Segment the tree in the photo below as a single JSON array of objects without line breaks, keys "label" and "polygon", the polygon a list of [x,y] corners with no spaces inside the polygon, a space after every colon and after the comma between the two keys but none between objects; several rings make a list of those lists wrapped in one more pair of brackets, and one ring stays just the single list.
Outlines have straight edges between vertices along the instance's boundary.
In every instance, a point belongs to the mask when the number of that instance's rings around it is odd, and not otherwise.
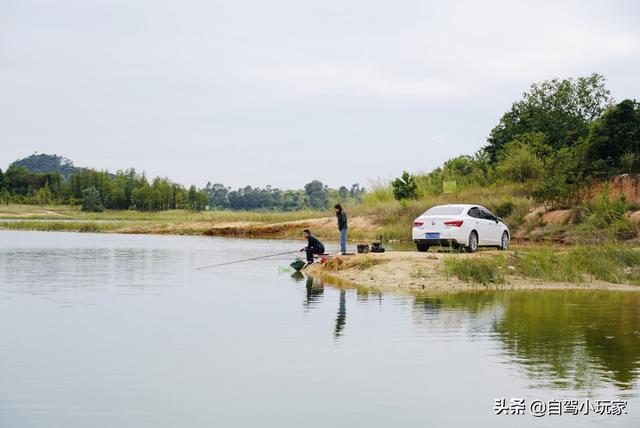
[{"label": "tree", "polygon": [[27,195],[35,193],[42,187],[47,184],[52,192],[56,194],[60,192],[61,177],[58,172],[40,173],[33,173],[23,166],[11,164],[4,175],[4,186],[12,195]]},{"label": "tree", "polygon": [[507,145],[501,154],[498,162],[495,167],[496,177],[507,182],[516,182],[523,183],[532,180],[538,179],[543,175],[544,169],[544,163],[536,154],[533,147],[521,141],[515,140]]},{"label": "tree", "polygon": [[592,174],[596,176],[608,176],[614,174],[627,172],[632,173],[640,172],[640,103],[627,99],[618,104],[611,107],[597,120],[592,124],[587,140],[587,150],[586,155],[587,159],[592,165]]},{"label": "tree", "polygon": [[417,199],[418,195],[418,189],[415,177],[407,172],[408,171],[403,171],[401,177],[395,179],[392,183],[393,192],[395,199],[399,200],[406,199]]},{"label": "tree", "polygon": [[37,199],[39,205],[43,206],[50,203],[53,197],[53,195],[49,188],[48,184],[49,183],[45,182],[44,186],[39,189],[36,193],[36,201]]},{"label": "tree", "polygon": [[491,168],[488,157],[485,151],[480,150],[472,156],[464,155],[450,159],[444,163],[441,171],[441,183],[445,181],[450,182],[456,182],[456,186],[484,185],[488,184],[490,177],[490,172]]},{"label": "tree", "polygon": [[5,186],[10,193],[16,195],[27,195],[32,187],[33,183],[33,175],[24,167],[11,164],[7,170],[4,177]]},{"label": "tree", "polygon": [[211,184],[212,183],[208,182],[205,188],[209,196],[209,204],[213,207],[225,208],[229,207],[229,200],[228,195],[230,190],[231,189],[220,183]]},{"label": "tree", "polygon": [[6,188],[2,188],[1,190],[0,188],[0,204],[8,205],[10,200],[10,195]]},{"label": "tree", "polygon": [[341,186],[338,191],[338,195],[341,200],[344,200],[348,198],[349,196],[349,191],[345,186]]},{"label": "tree", "polygon": [[313,209],[324,210],[328,208],[328,188],[323,183],[318,180],[314,180],[311,182],[306,184],[304,187],[305,192],[307,196],[307,202],[309,207]]},{"label": "tree", "polygon": [[206,209],[209,204],[209,199],[208,194],[205,190],[201,190],[197,192],[195,204],[195,210],[197,211],[201,211]]},{"label": "tree", "polygon": [[182,208],[184,207],[185,199],[185,194],[183,189],[181,189],[177,192],[174,192],[175,197],[174,195],[175,207],[178,208]]},{"label": "tree", "polygon": [[191,185],[189,188],[187,195],[187,202],[191,210],[196,210],[197,199],[197,190],[195,186]]},{"label": "tree", "polygon": [[588,168],[585,159],[586,144],[579,143],[571,147],[562,148],[552,154],[546,162],[545,173],[540,186],[536,193],[537,198],[542,201],[575,204],[580,200],[580,193],[589,182]]},{"label": "tree", "polygon": [[12,163],[17,166],[23,166],[33,173],[41,173],[58,172],[64,180],[66,180],[79,169],[73,165],[73,162],[68,159],[58,155],[40,154],[34,153],[34,154],[14,162]]},{"label": "tree", "polygon": [[117,186],[112,190],[111,197],[111,208],[118,210],[127,209],[128,205],[126,196],[124,188]]},{"label": "tree", "polygon": [[285,211],[293,211],[303,209],[305,204],[305,197],[303,191],[295,190],[287,190],[283,192],[281,200],[281,209]]},{"label": "tree", "polygon": [[82,191],[82,211],[89,212],[102,212],[104,209],[100,195],[100,194],[97,188],[93,186],[87,188]]},{"label": "tree", "polygon": [[364,187],[361,187],[359,183],[354,183],[349,191],[350,196],[356,200],[357,201],[361,201],[362,197],[365,193],[366,191]]},{"label": "tree", "polygon": [[0,191],[4,189],[4,174],[1,168],[0,170]]},{"label": "tree", "polygon": [[577,79],[555,79],[539,83],[533,84],[528,92],[523,93],[523,98],[512,105],[511,109],[502,116],[498,125],[493,128],[488,139],[488,144],[485,148],[492,162],[497,161],[499,154],[509,142],[528,132],[538,132],[544,134],[549,145],[555,150],[572,145],[581,137],[585,136],[588,131],[588,125],[601,115],[613,100],[605,84],[605,78],[597,73],[587,77],[581,77]]}]

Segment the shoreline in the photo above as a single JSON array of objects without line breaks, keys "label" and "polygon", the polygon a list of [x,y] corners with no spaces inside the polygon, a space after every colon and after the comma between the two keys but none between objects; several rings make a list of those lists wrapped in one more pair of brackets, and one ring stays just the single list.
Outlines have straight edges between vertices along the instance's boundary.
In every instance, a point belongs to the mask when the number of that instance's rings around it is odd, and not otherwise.
[{"label": "shoreline", "polygon": [[353,286],[363,288],[383,290],[396,290],[416,292],[454,292],[493,290],[598,290],[640,292],[640,286],[588,279],[580,282],[549,281],[525,277],[516,273],[505,273],[505,283],[489,283],[485,284],[465,281],[452,274],[446,273],[444,264],[447,257],[454,257],[461,260],[478,259],[489,259],[499,256],[501,252],[489,250],[471,254],[426,253],[410,252],[394,252],[359,254],[351,256],[337,256],[325,264],[315,263],[302,272],[314,278],[318,278],[339,286]]},{"label": "shoreline", "polygon": [[[324,265],[316,264],[303,271],[310,276],[322,278],[333,284],[378,289],[415,291],[452,292],[479,290],[524,290],[535,289],[640,291],[640,251],[636,248],[617,244],[609,246],[569,246],[553,242],[539,243],[518,240],[511,251],[482,250],[474,254],[463,254],[446,251],[416,252],[412,242],[385,241],[392,252],[333,257]],[[86,213],[54,207],[50,209],[24,206],[15,206],[3,211],[0,207],[0,230],[163,235],[213,237],[249,239],[301,240],[301,230],[308,228],[324,242],[338,241],[338,234],[335,218],[319,212],[274,213],[209,211],[198,213],[180,211],[159,213],[110,211],[99,213]],[[385,227],[373,216],[355,216],[350,219],[350,244],[378,241]]]},{"label": "shoreline", "polygon": [[[55,210],[29,206],[14,206],[12,211],[0,208],[0,230],[62,231],[75,232],[134,234],[179,235],[267,239],[300,239],[303,229],[309,228],[323,240],[338,240],[338,234],[335,218],[322,212],[255,212],[205,211],[197,213],[184,211],[160,212],[107,211],[100,213],[84,213],[76,209],[55,208]],[[350,238],[354,240],[372,241],[384,234],[384,226],[377,223],[373,216],[354,216],[350,221],[353,228]]]},{"label": "shoreline", "polygon": [[[336,286],[412,293],[419,292],[452,293],[471,291],[543,290],[640,291],[640,285],[634,285],[597,280],[586,275],[579,281],[567,281],[545,280],[525,276],[518,272],[510,270],[515,267],[508,265],[498,267],[502,272],[501,281],[480,283],[468,278],[460,279],[456,273],[448,272],[445,265],[449,261],[471,262],[480,261],[490,263],[494,260],[514,259],[518,253],[530,251],[542,246],[526,246],[505,252],[496,250],[483,249],[474,254],[451,253],[445,250],[422,253],[415,251],[388,251],[384,253],[371,253],[331,257],[326,264],[315,263],[302,271],[306,275],[326,281]],[[293,230],[297,231],[307,220],[286,222],[284,227],[261,224],[219,223],[213,226],[214,231],[223,231],[219,234],[212,232],[212,225],[207,222],[202,222],[206,233],[202,233],[200,229],[189,229],[192,233],[175,233],[175,229],[171,229],[167,232],[144,225],[140,231],[129,226],[123,229],[120,223],[104,222],[99,224],[119,226],[108,230],[96,231],[84,227],[98,223],[94,221],[74,221],[65,221],[76,226],[73,231],[66,228],[59,230],[48,228],[2,228],[3,224],[15,225],[21,222],[0,222],[0,231],[51,231],[81,233],[140,234],[152,234],[166,236],[192,236],[252,239],[299,240],[298,234],[288,234],[284,232]],[[259,231],[266,230],[279,232],[271,234],[247,233],[228,233],[229,230],[236,231],[249,226]],[[48,226],[56,221],[45,220],[36,223]],[[332,227],[331,219],[321,219]]]},{"label": "shoreline", "polygon": [[[135,235],[141,234],[158,235],[193,236],[220,237],[254,239],[301,239],[302,230],[308,228],[313,230],[323,240],[338,240],[338,233],[334,231],[333,218],[313,218],[304,220],[270,223],[237,221],[233,222],[198,221],[176,222],[167,221],[125,220],[38,219],[22,220],[0,218],[0,230],[15,231],[32,231],[55,232],[130,234]],[[365,232],[357,233],[354,239],[367,240],[374,240],[380,234],[376,232]]]}]

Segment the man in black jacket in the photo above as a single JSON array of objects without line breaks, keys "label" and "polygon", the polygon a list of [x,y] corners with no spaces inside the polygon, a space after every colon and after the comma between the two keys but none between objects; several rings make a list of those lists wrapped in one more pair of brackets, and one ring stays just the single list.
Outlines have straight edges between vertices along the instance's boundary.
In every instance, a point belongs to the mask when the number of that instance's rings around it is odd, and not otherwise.
[{"label": "man in black jacket", "polygon": [[338,222],[338,227],[340,235],[340,252],[344,255],[347,251],[347,233],[348,231],[347,216],[344,210],[340,204],[336,204],[334,208],[335,208]]},{"label": "man in black jacket", "polygon": [[305,229],[303,232],[304,237],[306,238],[308,243],[306,247],[301,249],[300,251],[306,251],[306,257],[308,265],[314,263],[314,254],[323,254],[325,250],[324,246],[316,237],[312,235],[309,229]]}]

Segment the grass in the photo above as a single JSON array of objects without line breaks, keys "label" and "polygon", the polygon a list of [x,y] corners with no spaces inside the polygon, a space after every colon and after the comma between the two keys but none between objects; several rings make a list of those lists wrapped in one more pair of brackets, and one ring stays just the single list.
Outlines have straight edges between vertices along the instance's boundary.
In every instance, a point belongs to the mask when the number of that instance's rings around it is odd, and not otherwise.
[{"label": "grass", "polygon": [[326,217],[333,214],[329,212],[307,210],[287,212],[261,211],[206,211],[196,212],[188,210],[170,210],[153,212],[147,211],[123,210],[108,210],[98,213],[89,213],[81,211],[79,207],[64,205],[39,206],[11,204],[0,207],[0,218],[9,219],[41,219],[106,220],[131,221],[169,221],[192,222],[258,222],[271,223],[302,220],[311,218]]},{"label": "grass", "polygon": [[382,263],[382,260],[367,255],[363,257],[349,258],[335,257],[330,259],[326,261],[324,268],[326,270],[334,271],[338,271],[349,268],[356,268],[360,270],[367,270],[378,264]]},{"label": "grass", "polygon": [[471,257],[449,256],[445,258],[443,265],[444,272],[447,277],[454,276],[465,282],[487,284],[500,284],[505,283],[509,275],[527,279],[534,279],[549,282],[582,283],[597,280],[611,283],[640,285],[640,250],[613,244],[598,246],[579,245],[561,249],[549,246],[519,250],[512,254],[508,258],[504,255]]},{"label": "grass", "polygon": [[577,267],[572,263],[567,263],[567,258],[566,254],[562,254],[552,247],[545,247],[516,253],[515,262],[518,266],[518,270],[524,277],[550,281],[571,282],[577,282],[581,279],[581,275]]},{"label": "grass", "polygon": [[332,258],[327,261],[324,266],[325,270],[338,271],[343,269],[347,267],[343,259],[339,257],[335,257],[337,258]]},{"label": "grass", "polygon": [[413,279],[421,279],[428,278],[429,276],[428,272],[424,267],[419,265],[420,266],[414,266],[411,273],[410,272],[410,277]]},{"label": "grass", "polygon": [[[236,223],[237,234],[241,235],[246,224],[267,225],[318,218],[325,218],[331,216],[331,212],[309,211],[281,212],[243,211],[211,211],[195,212],[188,210],[173,210],[154,212],[143,212],[131,210],[108,210],[98,213],[84,213],[77,207],[53,205],[49,206],[13,205],[0,206],[0,219],[21,220],[13,222],[0,222],[0,229],[9,230],[25,230],[48,231],[131,233],[175,234],[182,235],[202,235],[215,226],[227,227],[226,223]],[[290,230],[279,230],[273,233],[273,237],[298,237],[301,233],[298,227],[291,227]],[[326,226],[327,232],[334,232],[337,237],[337,228]],[[327,233],[327,237],[335,238],[332,234]],[[264,235],[270,235],[269,230]],[[359,238],[356,232],[354,238]]]},{"label": "grass", "polygon": [[415,200],[395,201],[390,187],[379,183],[374,183],[372,188],[364,197],[361,203],[347,208],[351,216],[372,216],[381,227],[385,239],[393,239],[406,240],[411,239],[411,229],[408,225],[412,224],[413,220],[433,205],[456,203],[479,203],[494,211],[501,206],[510,206],[510,213],[504,220],[509,225],[513,233],[522,223],[522,219],[527,212],[536,205],[535,201],[527,195],[527,190],[524,186],[514,184],[462,189],[455,193],[434,195],[427,194]]},{"label": "grass", "polygon": [[506,282],[506,277],[505,272],[507,268],[506,259],[503,255],[492,257],[485,257],[463,258],[455,256],[449,256],[444,259],[444,272],[447,277],[454,275],[463,281],[471,283],[480,283],[484,285],[493,284],[502,284]]},{"label": "grass", "polygon": [[612,244],[601,246],[588,246],[578,245],[562,251],[551,247],[534,248],[529,250],[516,252],[513,261],[519,274],[527,278],[533,278],[547,281],[570,282],[583,282],[593,280],[597,280],[614,283],[640,284],[640,250]]},{"label": "grass", "polygon": [[20,230],[43,231],[70,232],[100,233],[107,232],[113,232],[128,226],[125,222],[90,222],[48,221],[31,221],[30,220],[17,222],[0,222],[0,230]]},{"label": "grass", "polygon": [[369,269],[374,266],[382,262],[380,260],[367,255],[361,258],[356,259],[356,267],[361,270],[364,270]]}]

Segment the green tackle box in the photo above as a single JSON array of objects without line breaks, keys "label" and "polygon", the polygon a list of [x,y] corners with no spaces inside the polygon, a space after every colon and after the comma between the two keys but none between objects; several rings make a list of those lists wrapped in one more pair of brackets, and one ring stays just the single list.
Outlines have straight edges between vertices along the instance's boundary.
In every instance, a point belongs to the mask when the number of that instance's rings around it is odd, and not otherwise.
[{"label": "green tackle box", "polygon": [[300,271],[306,264],[302,259],[298,258],[297,258],[289,265],[297,271]]}]

